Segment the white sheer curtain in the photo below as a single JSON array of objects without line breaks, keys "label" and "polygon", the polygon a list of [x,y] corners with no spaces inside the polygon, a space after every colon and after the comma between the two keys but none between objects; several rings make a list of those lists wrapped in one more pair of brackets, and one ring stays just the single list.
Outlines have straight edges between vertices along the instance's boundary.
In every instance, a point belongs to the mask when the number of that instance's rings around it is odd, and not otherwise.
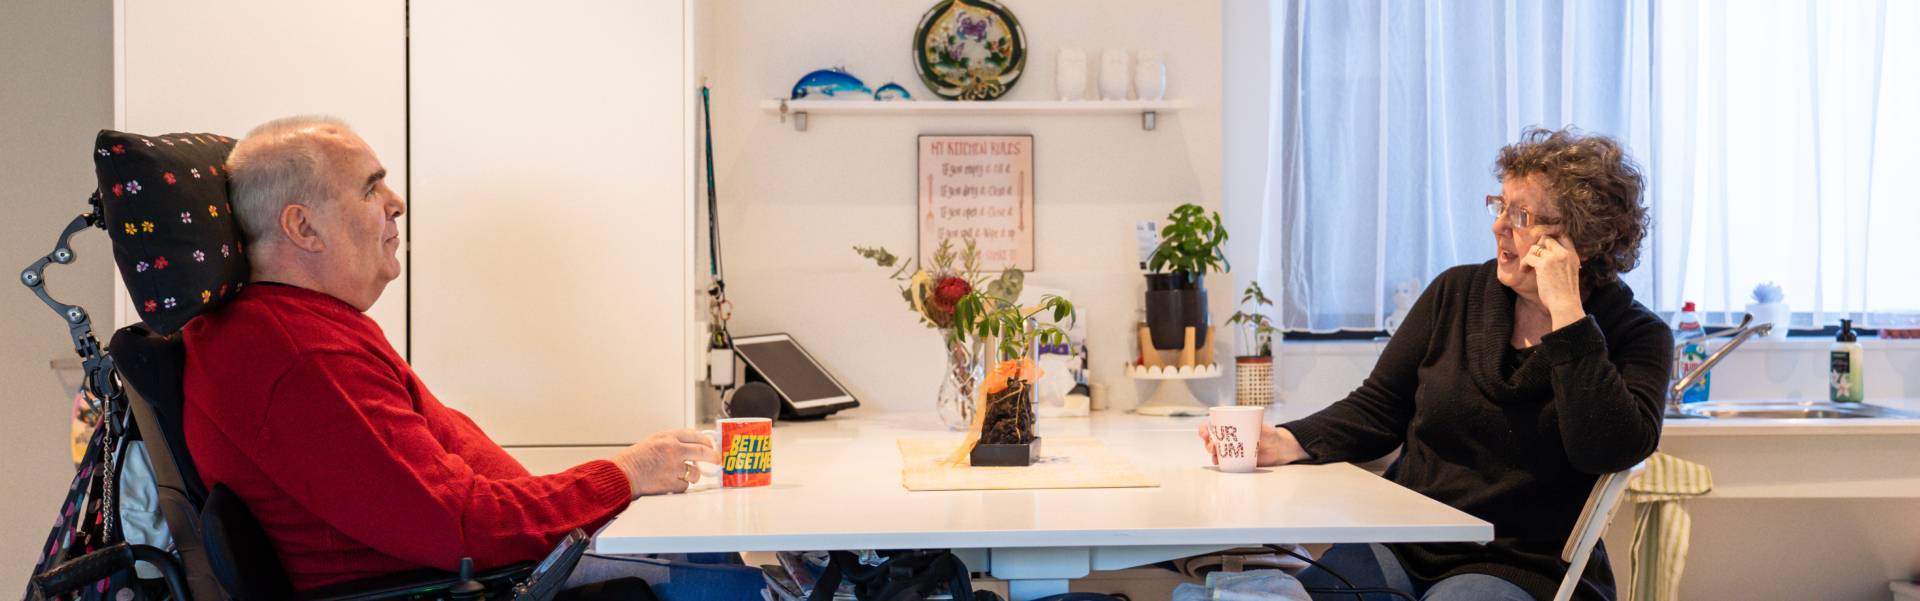
[{"label": "white sheer curtain", "polygon": [[1911,0],[1463,1],[1438,3],[1322,0],[1273,0],[1271,137],[1256,275],[1278,294],[1283,326],[1295,331],[1381,330],[1396,284],[1422,285],[1446,266],[1489,259],[1492,248],[1479,198],[1498,188],[1489,171],[1496,152],[1527,126],[1574,126],[1624,141],[1646,170],[1654,225],[1639,268],[1625,277],[1643,301],[1660,311],[1697,301],[1712,324],[1738,319],[1756,283],[1775,282],[1785,290],[1798,328],[1829,325],[1846,315],[1869,327],[1920,327],[1920,108],[1920,3]]},{"label": "white sheer curtain", "polygon": [[[1654,4],[1653,83],[1654,112],[1652,178],[1656,215],[1654,266],[1659,307],[1670,309],[1689,299],[1710,311],[1742,311],[1756,282],[1775,281],[1784,289],[1798,327],[1830,325],[1845,315],[1863,319],[1862,326],[1916,327],[1913,315],[1920,312],[1920,140],[1920,3],[1909,0],[1691,0]],[[1728,316],[1714,313],[1708,321],[1724,321]]]},{"label": "white sheer curtain", "polygon": [[[1532,125],[1556,128],[1571,125],[1616,137],[1642,157],[1650,119],[1647,90],[1648,11],[1645,0],[1572,2],[1505,0],[1428,2],[1319,0],[1276,0],[1273,6],[1273,63],[1270,156],[1255,275],[1277,294],[1283,328],[1296,331],[1379,330],[1392,309],[1395,284],[1410,283],[1416,292],[1444,268],[1492,258],[1493,243],[1482,197],[1500,189],[1491,169],[1498,150]],[[1646,288],[1646,268],[1628,278],[1638,291]]]}]

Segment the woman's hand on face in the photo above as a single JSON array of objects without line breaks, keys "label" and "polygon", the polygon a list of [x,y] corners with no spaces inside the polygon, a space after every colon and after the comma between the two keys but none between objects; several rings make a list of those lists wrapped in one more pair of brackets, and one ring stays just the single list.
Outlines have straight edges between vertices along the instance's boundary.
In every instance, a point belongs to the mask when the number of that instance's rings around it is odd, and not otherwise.
[{"label": "woman's hand on face", "polygon": [[[1271,466],[1280,465],[1306,458],[1307,454],[1290,432],[1276,426],[1263,424],[1256,448],[1256,466]],[[1214,444],[1206,424],[1202,423],[1197,430],[1209,457],[1215,457]],[[1217,456],[1213,461],[1217,465]]]},{"label": "woman's hand on face", "polygon": [[1580,259],[1576,249],[1562,236],[1546,236],[1522,255],[1522,263],[1534,271],[1538,297],[1552,315],[1553,329],[1557,330],[1585,318],[1579,285]]}]

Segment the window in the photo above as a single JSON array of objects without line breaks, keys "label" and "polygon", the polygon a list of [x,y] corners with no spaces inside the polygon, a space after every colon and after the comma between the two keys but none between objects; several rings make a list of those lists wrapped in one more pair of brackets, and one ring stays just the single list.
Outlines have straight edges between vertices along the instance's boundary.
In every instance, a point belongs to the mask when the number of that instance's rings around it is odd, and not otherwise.
[{"label": "window", "polygon": [[1672,309],[1688,299],[1729,315],[1711,315],[1709,321],[1737,320],[1755,284],[1769,280],[1783,287],[1799,328],[1817,327],[1854,314],[1866,326],[1920,326],[1897,315],[1920,313],[1920,182],[1920,70],[1920,3],[1808,0],[1776,3],[1716,2],[1656,3],[1652,41],[1653,126],[1648,164],[1659,236],[1653,251],[1654,291],[1660,308]]},{"label": "window", "polygon": [[1567,127],[1613,136],[1629,147],[1649,178],[1645,196],[1656,221],[1638,268],[1625,277],[1643,304],[1671,311],[1688,299],[1700,304],[1710,324],[1738,318],[1755,283],[1778,282],[1796,312],[1796,327],[1812,327],[1850,313],[1869,326],[1905,326],[1920,310],[1920,179],[1920,68],[1920,4],[1900,2],[1517,2],[1414,3],[1275,0],[1273,36],[1270,156],[1257,278],[1277,284],[1282,326],[1295,331],[1380,330],[1393,312],[1396,287],[1419,289],[1446,267],[1491,259],[1493,244],[1481,198],[1499,189],[1491,168],[1498,150],[1528,126]]}]

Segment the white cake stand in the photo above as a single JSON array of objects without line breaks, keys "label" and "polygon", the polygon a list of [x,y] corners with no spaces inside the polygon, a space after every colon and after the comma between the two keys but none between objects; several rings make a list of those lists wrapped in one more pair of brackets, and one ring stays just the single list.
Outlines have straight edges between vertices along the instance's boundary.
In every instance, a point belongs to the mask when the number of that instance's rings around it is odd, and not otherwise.
[{"label": "white cake stand", "polygon": [[1205,416],[1209,407],[1192,394],[1187,381],[1192,380],[1217,378],[1222,374],[1218,364],[1196,366],[1180,367],[1150,367],[1134,365],[1126,366],[1127,376],[1137,380],[1158,380],[1156,390],[1146,401],[1134,410],[1135,414],[1153,416]]}]

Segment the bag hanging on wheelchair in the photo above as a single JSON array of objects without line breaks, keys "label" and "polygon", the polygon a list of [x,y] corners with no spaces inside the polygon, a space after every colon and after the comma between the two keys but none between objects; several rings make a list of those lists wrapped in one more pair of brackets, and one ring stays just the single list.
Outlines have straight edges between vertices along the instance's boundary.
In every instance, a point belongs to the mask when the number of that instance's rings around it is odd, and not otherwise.
[{"label": "bag hanging on wheelchair", "polygon": [[[151,469],[144,465],[133,471],[135,479],[123,478],[123,461],[145,461],[145,455],[127,452],[128,445],[140,442],[126,440],[125,429],[130,423],[115,426],[107,422],[115,417],[111,411],[102,413],[62,504],[53,527],[38,555],[23,601],[40,599],[40,582],[52,571],[86,554],[126,542],[121,513],[122,495],[125,487],[152,490]],[[101,578],[83,583],[71,590],[57,590],[66,586],[57,585],[50,587],[48,599],[80,601],[135,601],[157,598],[139,576],[134,565],[128,564]],[[169,540],[142,540],[142,544],[163,548],[172,547]],[[141,522],[141,516],[127,516]]]}]

